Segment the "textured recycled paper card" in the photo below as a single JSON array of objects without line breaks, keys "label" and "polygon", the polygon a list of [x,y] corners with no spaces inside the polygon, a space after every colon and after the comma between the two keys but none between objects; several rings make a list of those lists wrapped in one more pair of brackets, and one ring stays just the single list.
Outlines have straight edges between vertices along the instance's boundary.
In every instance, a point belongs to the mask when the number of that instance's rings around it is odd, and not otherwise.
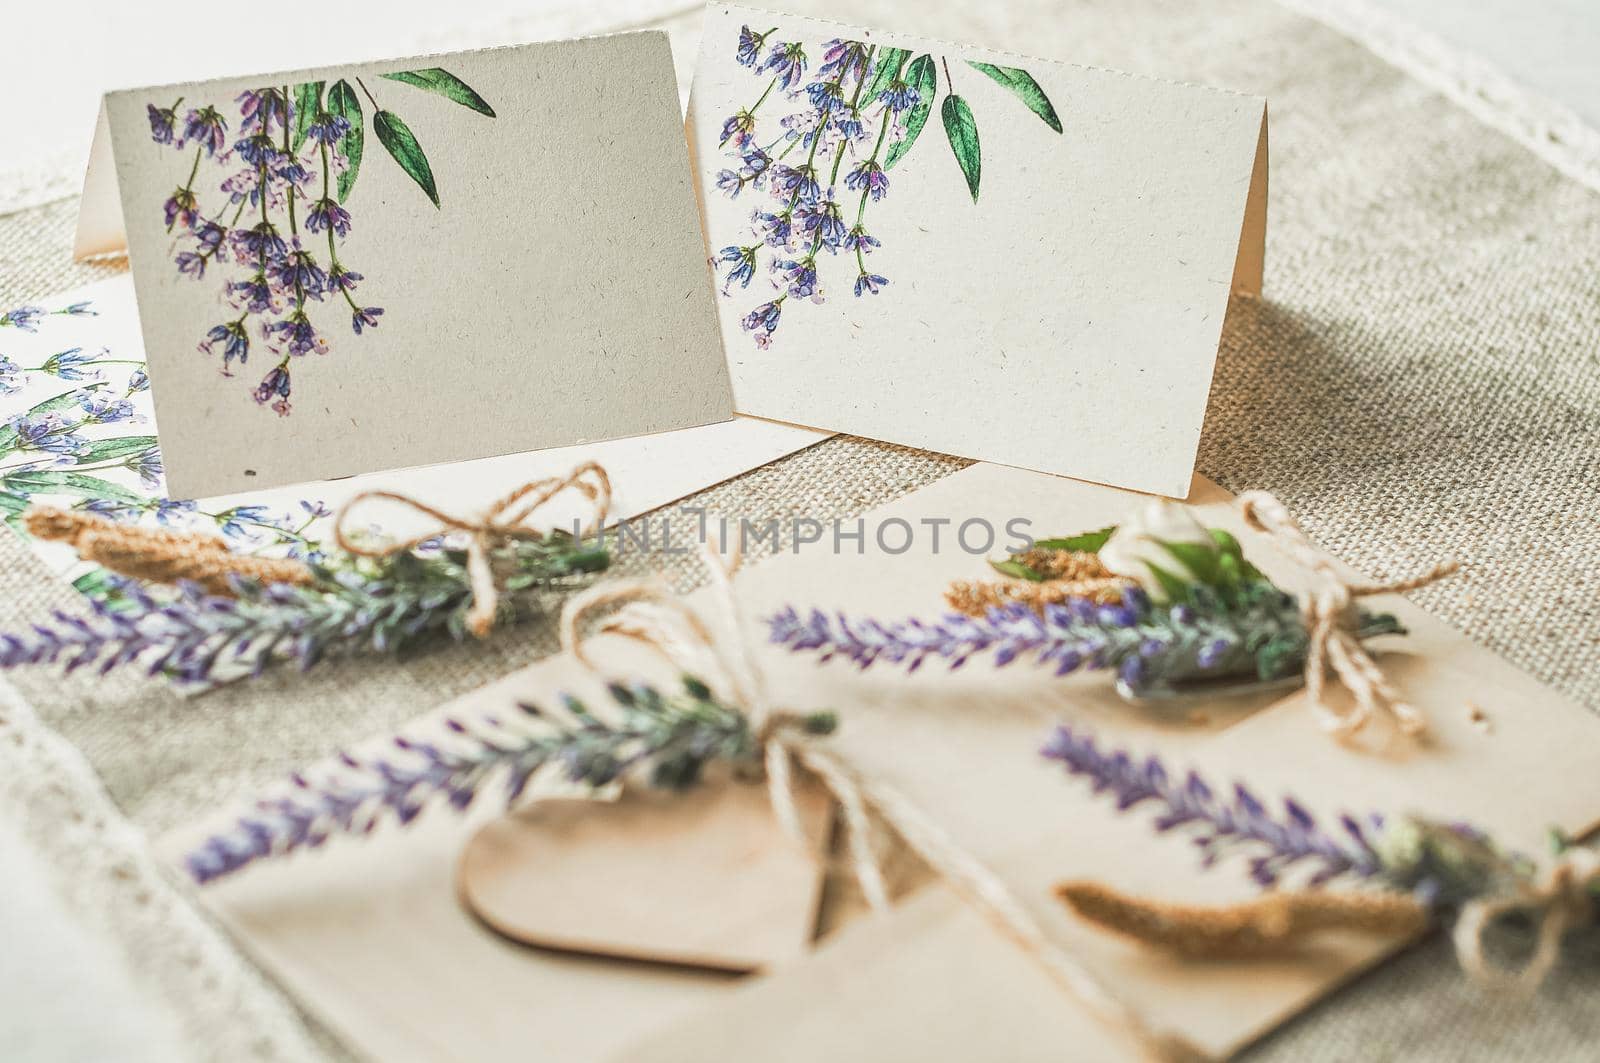
[{"label": "textured recycled paper card", "polygon": [[733,412],[688,170],[667,37],[658,31],[114,92],[106,96],[86,187],[78,250],[85,255],[115,247],[125,229],[171,488],[195,496],[636,435],[726,420]]},{"label": "textured recycled paper card", "polygon": [[[612,519],[635,517],[810,445],[824,436],[811,431],[750,418],[585,445],[426,466],[201,499],[170,498],[167,494],[132,283],[126,275],[0,312],[0,517],[15,529],[28,505],[35,503],[86,509],[115,519],[223,535],[234,548],[269,557],[313,553],[332,537],[332,515],[348,498],[371,489],[410,494],[449,513],[472,516],[517,485],[532,479],[564,475],[584,461],[597,461],[607,469],[613,490]],[[106,575],[98,566],[82,561],[64,543],[31,542],[52,570],[91,595],[104,588]],[[360,527],[399,538],[430,530],[430,518],[394,504],[375,504],[359,520]],[[566,528],[589,515],[581,499],[568,494],[541,512],[533,523]]]},{"label": "textured recycled paper card", "polygon": [[1230,292],[1260,293],[1267,176],[1265,101],[1257,97],[717,3],[709,6],[687,120],[709,251],[719,275],[718,312],[740,412],[1169,495],[1188,490]]},{"label": "textured recycled paper card", "polygon": [[[842,727],[830,741],[861,771],[897,787],[972,855],[990,864],[1051,936],[1156,1025],[1222,1054],[1262,1034],[1399,947],[1399,941],[1333,936],[1294,956],[1263,963],[1185,963],[1158,956],[1078,922],[1050,896],[1057,880],[1093,876],[1125,890],[1200,901],[1250,896],[1242,866],[1200,870],[1190,844],[1156,835],[1141,814],[1119,814],[1038,752],[1056,722],[1091,726],[1104,740],[1208,771],[1220,782],[1246,778],[1264,795],[1291,793],[1324,816],[1343,810],[1409,811],[1475,821],[1526,852],[1539,852],[1547,826],[1582,831],[1600,818],[1600,799],[1579,783],[1600,752],[1600,721],[1400,598],[1374,601],[1412,629],[1380,659],[1433,726],[1424,744],[1345,747],[1325,736],[1298,692],[1133,707],[1117,698],[1103,673],[1056,678],[1022,658],[1000,673],[978,658],[953,674],[931,663],[912,675],[883,664],[868,671],[760,647],[768,689],[787,709],[837,709]],[[681,972],[510,950],[461,915],[448,879],[474,823],[431,817],[414,838],[396,830],[249,870],[201,894],[293,992],[361,1049],[380,1056],[398,1038],[450,1046],[404,1058],[492,1058],[524,1047],[527,1029],[539,1029],[549,1059],[991,1059],[1001,1047],[1053,1044],[1071,1059],[1134,1058],[1131,1045],[1095,1020],[1024,955],[978,917],[937,889],[915,894],[888,916],[849,923],[811,956],[760,981],[688,984]],[[888,619],[938,614],[947,582],[986,574],[984,559],[922,533],[903,554],[878,549],[875,528],[985,518],[997,529],[1020,517],[1036,537],[1107,526],[1146,502],[1131,492],[997,466],[976,465],[870,513],[862,553],[816,547],[751,568],[736,583],[746,615],[754,620],[790,603]],[[440,709],[456,716],[499,713],[514,699],[548,700],[580,679],[572,661],[557,655]],[[1221,488],[1196,479],[1192,496],[1207,523],[1236,531],[1252,559],[1288,588],[1301,581],[1273,546],[1241,525]],[[166,840],[174,854],[218,822],[210,819]],[[622,650],[605,650],[619,675],[647,659]],[[1493,724],[1486,732],[1470,720],[1469,699]],[[585,1024],[601,1011],[621,1017],[598,1030]]]}]

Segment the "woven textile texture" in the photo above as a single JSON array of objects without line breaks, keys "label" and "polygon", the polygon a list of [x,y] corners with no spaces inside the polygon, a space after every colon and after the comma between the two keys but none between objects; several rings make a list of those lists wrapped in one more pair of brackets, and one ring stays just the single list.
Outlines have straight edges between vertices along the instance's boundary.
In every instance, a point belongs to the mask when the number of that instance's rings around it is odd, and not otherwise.
[{"label": "woven textile texture", "polygon": [[[1218,364],[1198,467],[1232,491],[1261,486],[1278,494],[1324,547],[1373,576],[1406,575],[1446,555],[1467,563],[1467,574],[1417,593],[1418,602],[1547,683],[1600,710],[1600,703],[1600,348],[1600,197],[1350,40],[1269,0],[1020,0],[1002,5],[914,5],[902,0],[785,0],[791,10],[1260,93],[1271,100],[1271,194],[1265,298],[1234,306]],[[159,683],[32,673],[12,677],[41,719],[81,748],[132,821],[154,832],[342,743],[384,728],[550,650],[549,632],[531,626],[485,645],[449,649],[404,663],[333,662],[305,679],[288,671],[184,701]],[[1444,942],[1435,939],[1386,965],[1266,1040],[1253,1054],[1266,1060],[1588,1058],[1600,1030],[1600,1014],[1586,1004],[1600,988],[1600,948],[1579,939],[1547,991],[1529,1004],[1488,997],[1463,981]],[[833,439],[703,494],[695,504],[748,516],[848,517],[951,473],[965,462],[856,439]],[[71,202],[0,218],[0,305],[37,297],[101,275],[68,263]],[[74,600],[12,537],[0,537],[0,625],[11,627]],[[667,20],[681,70],[694,61],[699,14]]]}]

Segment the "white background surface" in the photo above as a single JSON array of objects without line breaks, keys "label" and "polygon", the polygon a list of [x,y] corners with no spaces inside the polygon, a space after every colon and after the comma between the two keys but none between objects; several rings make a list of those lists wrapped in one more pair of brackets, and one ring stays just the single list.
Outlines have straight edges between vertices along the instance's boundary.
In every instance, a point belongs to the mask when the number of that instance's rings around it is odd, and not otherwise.
[{"label": "white background surface", "polygon": [[[0,64],[0,128],[6,129],[0,175],[34,166],[78,166],[86,152],[99,95],[105,90],[182,80],[378,58],[464,46],[498,38],[506,42],[542,39],[551,11],[579,9],[593,14],[596,27],[621,13],[623,21],[639,21],[665,11],[692,6],[692,0],[590,0],[578,6],[567,0],[452,0],[445,6],[429,0],[343,0],[339,3],[282,7],[284,18],[251,20],[248,31],[232,9],[166,0],[18,0],[5,6],[5,61]],[[1561,102],[1596,126],[1600,119],[1600,0],[1370,0],[1371,5],[1413,22],[1445,42],[1493,64],[1524,86]]]}]

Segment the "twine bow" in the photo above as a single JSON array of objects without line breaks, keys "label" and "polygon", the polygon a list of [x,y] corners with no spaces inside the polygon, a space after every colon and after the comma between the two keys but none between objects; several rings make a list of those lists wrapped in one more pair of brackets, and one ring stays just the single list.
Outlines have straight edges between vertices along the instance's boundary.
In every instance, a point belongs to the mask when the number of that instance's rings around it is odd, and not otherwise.
[{"label": "twine bow", "polygon": [[[596,462],[585,462],[563,477],[550,477],[527,482],[492,504],[476,520],[448,514],[407,494],[385,490],[364,491],[346,500],[333,523],[336,545],[351,555],[373,558],[386,557],[405,552],[447,533],[467,534],[466,561],[471,602],[466,618],[467,628],[478,637],[486,637],[498,618],[499,590],[493,563],[494,551],[512,540],[537,540],[545,533],[525,523],[531,515],[566,489],[576,490],[592,504],[593,512],[580,534],[588,535],[604,527],[611,501],[611,486],[605,469]],[[400,503],[439,522],[437,528],[407,540],[373,545],[361,543],[351,536],[345,526],[355,508],[367,500],[386,500]]]},{"label": "twine bow", "polygon": [[[1401,697],[1352,631],[1356,613],[1352,606],[1355,599],[1385,593],[1402,593],[1422,587],[1457,571],[1459,565],[1454,560],[1442,562],[1418,577],[1385,583],[1363,584],[1347,582],[1339,573],[1336,561],[1312,545],[1297,522],[1275,496],[1262,490],[1241,494],[1236,502],[1249,526],[1270,536],[1295,560],[1317,577],[1317,583],[1300,598],[1309,641],[1305,670],[1306,694],[1326,730],[1343,735],[1354,733],[1377,715],[1388,714],[1403,733],[1414,736],[1427,728],[1424,715]],[[1355,698],[1355,708],[1337,711],[1324,700],[1325,673],[1329,668]]]},{"label": "twine bow", "polygon": [[[602,632],[622,635],[646,643],[684,673],[698,676],[726,694],[747,714],[760,749],[767,789],[776,817],[793,838],[805,840],[793,791],[796,766],[819,779],[839,808],[847,830],[853,872],[870,906],[879,912],[889,906],[890,896],[874,840],[874,821],[880,822],[965,900],[983,912],[1099,1018],[1133,1038],[1150,1059],[1197,1060],[1205,1056],[1186,1040],[1158,1033],[1138,1013],[1105,988],[1086,967],[1051,943],[1034,919],[994,873],[949,838],[944,831],[894,788],[861,775],[798,726],[804,716],[775,706],[768,700],[763,675],[746,638],[731,580],[741,561],[737,553],[727,560],[707,548],[705,557],[715,609],[734,637],[722,642],[702,614],[673,594],[663,579],[617,580],[595,586],[568,599],[559,627],[563,648],[592,671],[603,673],[588,651],[587,639]],[[617,610],[586,635],[584,622],[606,608]]]},{"label": "twine bow", "polygon": [[[1520,993],[1529,992],[1541,983],[1558,959],[1562,937],[1567,930],[1592,922],[1594,915],[1593,889],[1600,888],[1600,852],[1585,845],[1567,849],[1538,881],[1522,880],[1517,887],[1500,895],[1476,899],[1463,907],[1452,934],[1460,962],[1473,977],[1488,985]],[[1484,947],[1484,934],[1500,917],[1515,911],[1533,912],[1537,916],[1538,930],[1532,954],[1520,966],[1504,967],[1489,960]]]}]

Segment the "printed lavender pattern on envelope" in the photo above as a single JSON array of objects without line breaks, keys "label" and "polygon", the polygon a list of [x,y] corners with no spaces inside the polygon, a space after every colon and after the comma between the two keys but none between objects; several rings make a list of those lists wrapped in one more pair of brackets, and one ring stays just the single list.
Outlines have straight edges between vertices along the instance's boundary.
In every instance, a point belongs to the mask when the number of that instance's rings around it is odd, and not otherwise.
[{"label": "printed lavender pattern on envelope", "polygon": [[[209,329],[199,343],[201,353],[222,356],[222,375],[231,376],[233,362],[246,365],[257,341],[273,356],[271,366],[253,390],[254,399],[285,416],[291,411],[292,361],[311,353],[327,354],[326,308],[343,300],[355,336],[378,327],[384,308],[358,302],[354,294],[365,278],[342,259],[340,245],[355,223],[348,202],[365,156],[367,122],[361,98],[372,107],[371,129],[382,148],[438,209],[442,205],[436,179],[422,145],[399,115],[383,107],[365,82],[359,78],[278,86],[243,92],[235,99],[236,120],[209,105],[182,110],[182,97],[166,107],[146,104],[152,140],[191,156],[186,178],[163,204],[166,228],[177,235],[173,261],[179,273],[202,281],[209,271],[222,274],[221,296],[231,315]],[[496,112],[474,89],[444,69],[431,68],[380,75],[385,79],[429,91],[492,119]]]},{"label": "printed lavender pattern on envelope", "polygon": [[[821,59],[808,78],[807,44],[772,39],[776,28],[759,33],[742,26],[735,59],[754,74],[761,87],[753,103],[724,120],[718,141],[733,163],[711,177],[717,189],[733,199],[750,190],[759,200],[741,241],[720,248],[712,262],[724,279],[722,295],[733,298],[735,284],[743,293],[763,269],[778,295],[753,307],[740,322],[761,349],[768,347],[789,298],[825,302],[820,251],[854,260],[853,295],[877,295],[890,281],[869,266],[867,258],[882,242],[865,224],[869,204],[882,201],[891,188],[888,173],[917,144],[943,86],[940,119],[954,159],[974,203],[979,199],[983,158],[975,117],[947,58],[837,38],[820,46]],[[1005,87],[1059,135],[1064,127],[1046,93],[1025,69],[969,61],[963,65]],[[982,80],[965,71],[962,79]]]},{"label": "printed lavender pattern on envelope", "polygon": [[[92,301],[80,301],[54,309],[25,304],[0,314],[0,521],[24,537],[23,515],[31,505],[42,504],[86,511],[121,522],[218,533],[238,549],[269,556],[319,558],[321,527],[332,514],[321,501],[303,500],[287,511],[252,503],[207,507],[196,501],[167,498],[159,443],[151,431],[151,409],[146,362],[88,342],[88,337],[53,328],[58,319],[91,318],[101,313]],[[116,579],[99,567],[78,564],[68,574],[77,590],[98,601],[116,596]]]}]

